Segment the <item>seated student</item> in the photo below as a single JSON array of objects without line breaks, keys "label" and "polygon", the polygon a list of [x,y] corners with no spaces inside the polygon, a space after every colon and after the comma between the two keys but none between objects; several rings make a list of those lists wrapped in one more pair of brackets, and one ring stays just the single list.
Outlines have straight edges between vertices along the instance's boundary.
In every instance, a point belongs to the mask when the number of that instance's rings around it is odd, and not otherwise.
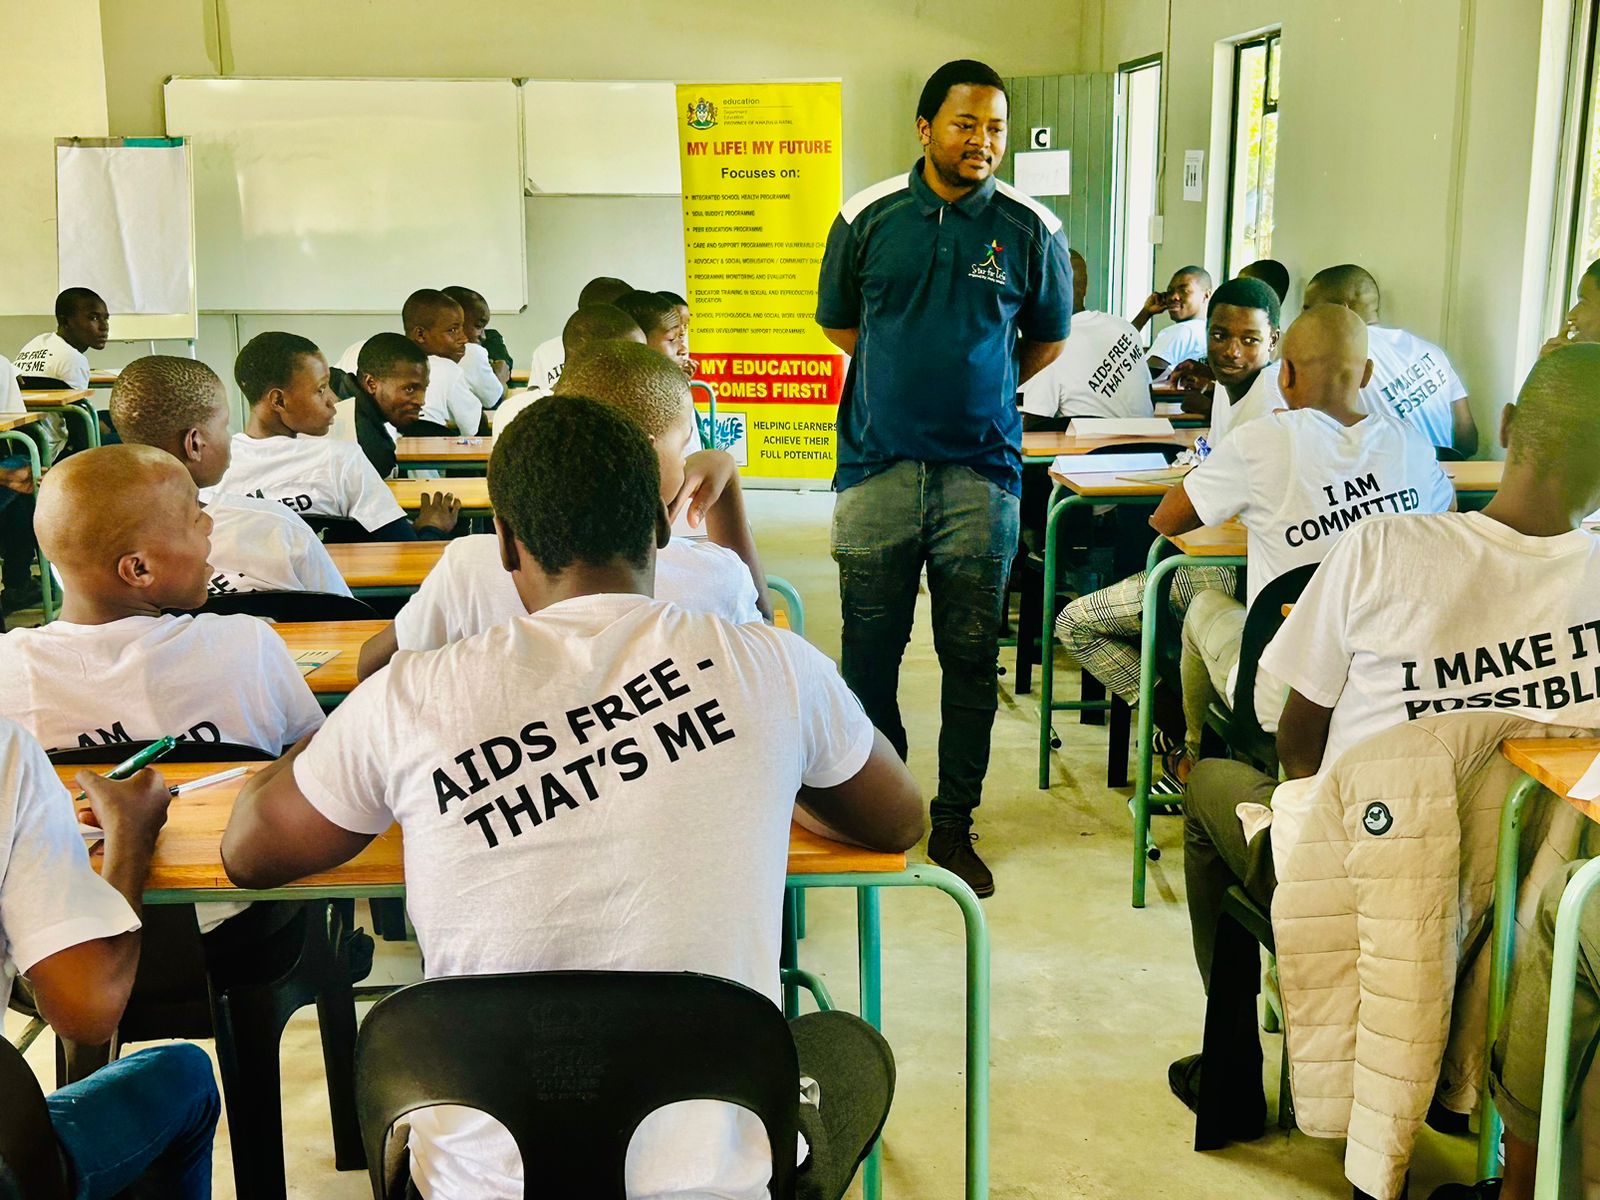
[{"label": "seated student", "polygon": [[[1220,406],[1236,427],[1280,407],[1271,355],[1278,342],[1279,306],[1274,292],[1257,280],[1231,280],[1219,287],[1211,299],[1208,321],[1209,357],[1218,387],[1213,407]],[[1058,615],[1055,631],[1071,659],[1131,705],[1138,700],[1145,572],[1140,573],[1073,601]],[[1176,569],[1171,576],[1171,609],[1181,619],[1196,594],[1207,589],[1220,589],[1232,596],[1236,580],[1231,568],[1193,566]],[[1163,756],[1175,755],[1183,743],[1184,717],[1179,697],[1165,688],[1157,688],[1154,716],[1154,751]],[[1182,792],[1181,782],[1167,774],[1154,787],[1155,794],[1172,795]]]},{"label": "seated student", "polygon": [[[642,346],[615,341],[594,344],[571,356],[556,394],[581,394],[618,411],[642,430],[657,453],[662,502],[677,509],[689,474],[713,479],[693,500],[702,507],[708,538],[672,537],[656,557],[656,595],[688,609],[712,613],[734,623],[755,623],[763,619],[765,588],[746,520],[736,467],[726,451],[700,451],[685,461],[685,449],[693,436],[693,412],[687,384],[667,358]],[[359,658],[362,679],[387,664],[397,649],[429,651],[520,617],[523,610],[510,576],[502,569],[495,539],[487,534],[459,538],[447,551],[388,628],[370,638]]]},{"label": "seated student", "polygon": [[[604,341],[624,341],[645,344],[645,336],[633,318],[612,304],[593,304],[580,307],[567,321],[562,332],[563,362],[574,357],[585,347]],[[496,412],[493,419],[496,432],[502,430],[522,411],[551,392],[545,389],[531,385],[521,393],[507,400]]]},{"label": "seated student", "polygon": [[333,425],[335,410],[326,361],[314,343],[293,333],[269,332],[257,335],[241,351],[235,365],[235,378],[250,407],[245,430],[232,438],[232,459],[214,493],[252,496],[280,502],[303,517],[323,517],[355,522],[371,541],[448,537],[458,518],[460,505],[450,493],[424,494],[417,519],[410,522],[357,443],[324,436]]},{"label": "seated student", "polygon": [[311,528],[289,509],[275,501],[214,491],[230,465],[229,405],[222,381],[208,366],[194,359],[172,356],[146,356],[123,368],[111,390],[111,412],[127,444],[151,446],[171,454],[187,469],[196,487],[210,493],[203,506],[212,523],[210,559],[213,571],[207,590],[212,595],[259,591],[309,591],[349,596],[349,588]]},{"label": "seated student", "polygon": [[505,398],[506,382],[497,375],[484,340],[492,314],[486,300],[480,293],[461,285],[452,285],[441,290],[461,306],[464,319],[463,331],[466,339],[460,364],[466,382],[485,410],[493,409]]},{"label": "seated student", "polygon": [[355,376],[357,394],[352,404],[355,439],[375,471],[385,480],[393,475],[397,466],[396,443],[400,430],[412,426],[421,413],[428,388],[430,358],[414,341],[398,333],[380,333],[367,340],[360,349]]},{"label": "seated student", "polygon": [[1128,322],[1107,313],[1087,310],[1088,271],[1086,262],[1076,250],[1070,251],[1073,275],[1073,311],[1070,335],[1060,356],[1021,386],[1021,405],[1026,429],[1064,429],[1072,417],[1111,418],[1147,418],[1153,416],[1149,373],[1142,367],[1145,351],[1137,331]]},{"label": "seated student", "polygon": [[1148,354],[1147,363],[1152,378],[1160,377],[1176,364],[1204,356],[1206,349],[1206,323],[1204,317],[1213,289],[1210,273],[1198,265],[1188,265],[1173,274],[1166,291],[1152,293],[1131,320],[1132,327],[1142,331],[1152,318],[1164,312],[1170,317],[1172,324],[1157,334]]},{"label": "seated student", "polygon": [[[562,372],[565,356],[563,337],[556,336],[539,344],[533,352],[530,361],[528,386],[530,390],[541,389],[546,393],[552,392]],[[579,292],[577,303],[579,309],[592,305],[611,305],[621,296],[634,289],[621,279],[601,276],[590,280]]]},{"label": "seated student", "polygon": [[56,330],[39,335],[27,343],[19,353],[15,364],[17,372],[24,382],[38,381],[73,389],[89,388],[90,367],[85,353],[87,349],[105,349],[109,334],[109,315],[104,301],[89,288],[71,287],[62,291],[55,300]]},{"label": "seated student", "polygon": [[[71,800],[37,742],[15,723],[0,718],[0,1013],[5,1010],[16,975],[25,976],[40,1014],[61,1037],[93,1046],[112,1040],[132,988],[139,959],[143,895],[157,835],[165,821],[170,797],[163,776],[149,768],[119,783],[84,770],[76,781],[87,796],[88,819],[104,830],[102,870],[91,867]],[[122,1056],[83,1080],[58,1089],[44,1099],[69,1175],[68,1194],[80,1200],[103,1200],[135,1194],[186,1200],[209,1200],[212,1194],[212,1142],[222,1106],[210,1060],[200,1046],[177,1042]]]},{"label": "seated student", "polygon": [[[33,479],[28,458],[8,447],[0,448],[0,589],[0,616],[38,606],[42,599],[42,592],[32,573],[36,555],[31,532]],[[23,412],[25,407],[15,370],[9,360],[0,355],[0,414]]]},{"label": "seated student", "polygon": [[[1454,505],[1454,489],[1429,446],[1397,418],[1361,408],[1358,394],[1370,373],[1365,325],[1342,306],[1324,305],[1305,310],[1284,335],[1280,387],[1289,408],[1245,424],[1165,496],[1149,523],[1167,537],[1239,517],[1248,531],[1250,605],[1269,583],[1294,568],[1321,561],[1354,522],[1382,512],[1444,512]],[[1167,765],[1181,780],[1198,754],[1206,712],[1216,696],[1232,698],[1247,608],[1222,589],[1196,593],[1183,620],[1181,672],[1187,731],[1185,762]],[[1283,699],[1282,685],[1265,673],[1258,676],[1253,703],[1263,730],[1274,730]]]},{"label": "seated student", "polygon": [[[1501,423],[1507,453],[1501,488],[1481,512],[1368,517],[1349,530],[1323,561],[1313,580],[1262,657],[1261,666],[1290,687],[1276,741],[1285,778],[1310,779],[1332,766],[1345,751],[1378,733],[1418,717],[1481,709],[1573,726],[1600,726],[1600,703],[1577,679],[1593,649],[1566,633],[1600,622],[1600,539],[1581,528],[1581,517],[1600,506],[1600,429],[1593,397],[1600,392],[1600,346],[1579,345],[1539,359]],[[1238,810],[1293,802],[1276,792],[1279,782],[1242,763],[1206,759],[1194,766],[1185,806],[1185,874],[1195,954],[1202,980],[1209,982],[1218,913],[1227,888],[1241,882],[1256,903],[1270,906],[1276,883],[1272,827],[1256,828],[1248,839]],[[1200,1066],[1196,1056],[1173,1063],[1168,1079],[1175,1093],[1193,1108]],[[1262,1112],[1236,1114],[1235,1141],[1260,1134]]]},{"label": "seated student", "polygon": [[[483,405],[469,385],[460,364],[466,348],[465,319],[460,303],[438,289],[420,289],[407,298],[400,314],[404,333],[428,354],[429,385],[420,417],[400,433],[409,436],[477,436],[482,423]],[[364,340],[348,347],[336,365],[353,378],[358,373],[360,353]]]},{"label": "seated student", "polygon": [[1590,264],[1579,279],[1576,300],[1566,315],[1561,332],[1553,336],[1542,345],[1540,353],[1545,354],[1571,343],[1600,342],[1600,259]]},{"label": "seated student", "polygon": [[1274,259],[1266,258],[1256,260],[1240,269],[1237,277],[1256,279],[1267,284],[1277,295],[1281,305],[1287,300],[1290,283],[1289,271],[1282,263]]},{"label": "seated student", "polygon": [[683,368],[686,376],[692,380],[698,371],[698,362],[691,357],[689,332],[692,315],[687,299],[676,293],[664,290],[660,294],[671,303],[677,311],[682,325],[682,340],[684,353]]},{"label": "seated student", "polygon": [[1363,405],[1374,411],[1384,409],[1416,426],[1437,447],[1451,447],[1465,456],[1477,450],[1479,437],[1466,389],[1441,348],[1404,330],[1378,325],[1380,294],[1375,278],[1357,264],[1344,264],[1320,270],[1307,284],[1305,306],[1333,302],[1350,308],[1369,325],[1369,353],[1374,365],[1372,380],[1362,392]]},{"label": "seated student", "polygon": [[1233,329],[1220,330],[1214,315],[1208,318],[1207,345],[1204,361],[1191,360],[1178,364],[1171,373],[1172,380],[1191,393],[1184,400],[1185,409],[1207,413],[1211,421],[1206,437],[1213,448],[1220,444],[1232,429],[1248,421],[1285,407],[1277,386],[1279,363],[1272,361],[1258,371],[1247,371],[1248,382],[1238,382],[1242,362],[1254,360],[1239,357],[1240,346],[1265,336],[1259,327],[1259,317],[1247,320],[1241,310],[1267,311],[1270,305],[1272,332],[1267,354],[1270,360],[1275,354],[1281,311],[1275,292],[1260,280],[1240,278],[1225,283],[1212,295],[1212,314],[1216,313],[1219,296],[1227,296],[1226,307],[1234,316]]},{"label": "seated student", "polygon": [[682,369],[686,369],[689,360],[685,329],[678,307],[666,294],[658,292],[632,291],[617,299],[615,305],[634,319],[644,333],[647,345],[670,358]]},{"label": "seated student", "polygon": [[[655,454],[642,431],[612,408],[576,395],[556,395],[524,415],[497,438],[489,473],[500,553],[526,614],[438,651],[404,654],[354,692],[317,735],[251,781],[238,798],[221,850],[229,877],[242,887],[275,886],[348,860],[397,820],[407,839],[408,904],[429,976],[573,969],[697,971],[735,980],[778,1001],[778,937],[790,822],[799,809],[830,835],[889,852],[914,845],[924,828],[919,790],[885,738],[874,730],[831,662],[799,637],[762,625],[740,626],[652,598],[655,552],[669,537]],[[650,1115],[633,1138],[627,1169],[629,1195],[763,1197],[770,1169],[763,1134],[750,1114],[703,1100]],[[840,1197],[886,1112],[891,1080],[887,1048],[849,1015],[800,1017],[801,1071],[819,1082],[824,1125],[832,1102],[851,1127],[830,1126],[825,1141],[803,1114],[810,1149],[801,1195]],[[514,1142],[485,1116],[457,1107],[411,1113],[411,1175],[430,1200],[522,1196],[523,1172]],[[525,747],[490,785],[472,758],[490,743]],[[622,724],[593,714],[615,702],[627,706]]]}]

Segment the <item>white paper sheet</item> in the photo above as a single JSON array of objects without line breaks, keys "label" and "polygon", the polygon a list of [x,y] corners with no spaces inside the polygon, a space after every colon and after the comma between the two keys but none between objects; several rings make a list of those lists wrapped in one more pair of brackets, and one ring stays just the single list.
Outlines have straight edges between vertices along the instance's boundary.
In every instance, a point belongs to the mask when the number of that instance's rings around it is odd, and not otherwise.
[{"label": "white paper sheet", "polygon": [[1070,421],[1066,431],[1067,435],[1084,438],[1132,436],[1166,436],[1174,434],[1174,427],[1168,418],[1075,418]]},{"label": "white paper sheet", "polygon": [[1600,799],[1600,756],[1598,754],[1585,773],[1567,794],[1573,799],[1585,801],[1592,801]]},{"label": "white paper sheet", "polygon": [[1026,195],[1034,197],[1071,195],[1071,149],[1026,151],[1015,153],[1013,159],[1015,186]]},{"label": "white paper sheet", "polygon": [[1158,453],[1135,454],[1063,455],[1057,457],[1052,464],[1051,471],[1062,475],[1109,474],[1121,474],[1129,472],[1160,470],[1168,465],[1165,457]]}]

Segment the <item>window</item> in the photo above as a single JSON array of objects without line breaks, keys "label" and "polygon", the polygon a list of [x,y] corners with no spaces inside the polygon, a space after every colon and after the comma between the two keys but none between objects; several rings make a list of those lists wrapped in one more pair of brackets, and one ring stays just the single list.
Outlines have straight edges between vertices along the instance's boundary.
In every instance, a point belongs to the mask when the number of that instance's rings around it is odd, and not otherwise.
[{"label": "window", "polygon": [[1230,150],[1226,257],[1229,277],[1234,277],[1243,266],[1271,255],[1274,218],[1274,197],[1280,68],[1280,33],[1275,31],[1235,46],[1234,97]]},{"label": "window", "polygon": [[1153,289],[1155,246],[1150,239],[1151,218],[1155,215],[1160,129],[1161,64],[1159,57],[1122,66],[1117,76],[1115,193],[1116,197],[1113,258],[1116,267],[1109,311],[1126,315],[1136,310]]},{"label": "window", "polygon": [[1565,274],[1563,311],[1573,298],[1578,280],[1589,264],[1600,258],[1600,73],[1595,70],[1593,57],[1595,20],[1592,11],[1589,19],[1576,32],[1581,44],[1588,49],[1576,58],[1583,77],[1574,81],[1582,108],[1573,164],[1572,224]]}]

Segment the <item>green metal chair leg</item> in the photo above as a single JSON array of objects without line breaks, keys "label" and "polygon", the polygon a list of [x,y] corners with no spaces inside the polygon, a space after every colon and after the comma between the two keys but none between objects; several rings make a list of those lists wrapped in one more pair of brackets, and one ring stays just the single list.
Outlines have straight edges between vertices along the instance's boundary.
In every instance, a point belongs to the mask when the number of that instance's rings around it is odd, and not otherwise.
[{"label": "green metal chair leg", "polygon": [[1537,1156],[1535,1200],[1560,1200],[1564,1172],[1571,1167],[1565,1116],[1570,1067],[1570,1045],[1583,908],[1600,881],[1600,857],[1587,862],[1568,883],[1560,901],[1555,930],[1549,1010]]},{"label": "green metal chair leg", "polygon": [[768,589],[777,594],[783,599],[788,614],[790,631],[803,638],[805,625],[804,604],[797,589],[788,581],[781,577],[769,575],[765,578]]}]

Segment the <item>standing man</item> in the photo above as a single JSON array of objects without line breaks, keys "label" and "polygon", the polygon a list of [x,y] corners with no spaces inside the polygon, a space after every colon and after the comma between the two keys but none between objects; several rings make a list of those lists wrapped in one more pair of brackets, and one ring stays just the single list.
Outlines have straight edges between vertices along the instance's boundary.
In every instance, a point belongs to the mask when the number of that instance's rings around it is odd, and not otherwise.
[{"label": "standing man", "polygon": [[915,123],[925,154],[908,174],[881,182],[849,199],[830,230],[820,276],[816,319],[830,340],[852,358],[839,411],[832,550],[840,571],[843,618],[842,673],[873,721],[905,758],[908,745],[897,702],[898,670],[909,639],[922,569],[927,568],[936,648],[942,673],[938,790],[932,802],[928,858],[962,877],[980,897],[993,894],[992,874],[972,847],[972,814],[980,802],[997,702],[998,629],[1019,528],[1020,430],[1017,388],[1061,353],[1072,315],[1068,248],[1057,217],[993,176],[1005,152],[1008,99],[1001,77],[983,63],[961,59],[938,68],[922,90]]}]

